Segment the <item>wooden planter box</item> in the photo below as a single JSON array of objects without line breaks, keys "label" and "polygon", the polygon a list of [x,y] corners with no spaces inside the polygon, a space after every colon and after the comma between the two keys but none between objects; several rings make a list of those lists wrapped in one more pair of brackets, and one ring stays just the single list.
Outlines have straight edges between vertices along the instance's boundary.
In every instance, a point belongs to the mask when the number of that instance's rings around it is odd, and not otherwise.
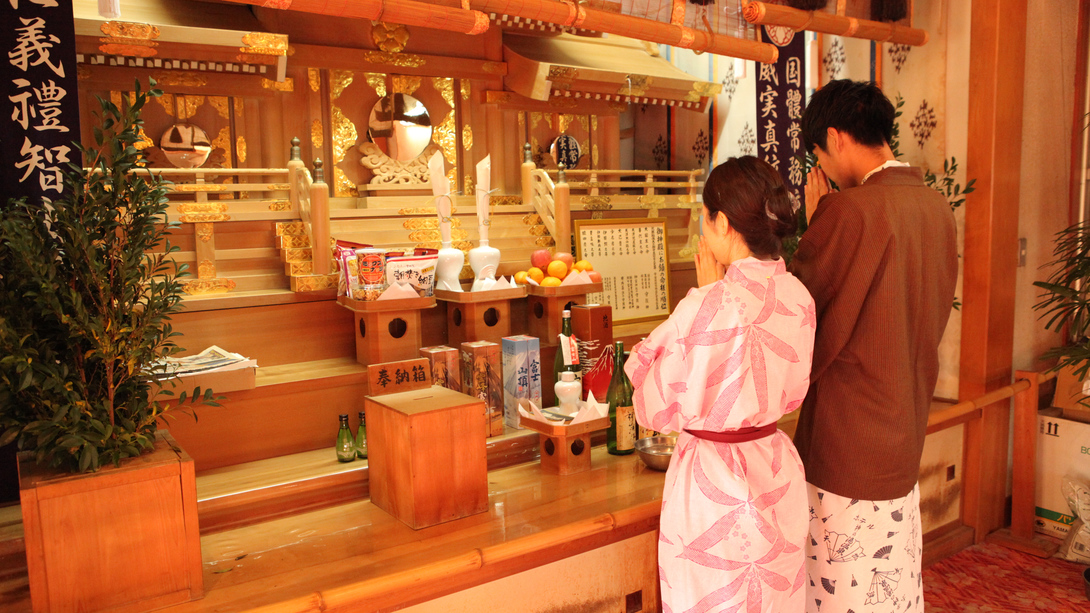
[{"label": "wooden planter box", "polygon": [[36,466],[32,459],[19,463],[21,500],[30,593],[35,613],[70,611],[146,611],[203,597],[203,581],[193,461],[174,442],[167,431],[159,431],[153,452],[124,461],[120,467],[109,465],[92,474],[74,475]]}]

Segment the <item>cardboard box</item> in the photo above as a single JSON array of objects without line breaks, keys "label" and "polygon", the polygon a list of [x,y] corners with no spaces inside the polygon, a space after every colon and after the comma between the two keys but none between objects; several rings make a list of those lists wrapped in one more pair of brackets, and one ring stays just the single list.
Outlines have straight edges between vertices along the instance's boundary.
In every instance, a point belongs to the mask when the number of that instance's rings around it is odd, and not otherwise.
[{"label": "cardboard box", "polygon": [[1090,378],[1075,378],[1075,367],[1065,367],[1058,372],[1055,396],[1053,400],[1053,406],[1061,409],[1064,418],[1085,422],[1090,422],[1090,406],[1083,405],[1082,401],[1090,395]]},{"label": "cardboard box", "polygon": [[612,307],[608,305],[590,304],[592,305],[575,305],[571,308],[572,330],[577,341],[583,377],[583,400],[587,399],[590,392],[594,392],[596,399],[604,400],[612,373],[591,381],[587,379],[587,375],[592,369],[604,351],[613,344],[612,319]]},{"label": "cardboard box", "polygon": [[486,511],[488,506],[486,446],[480,441],[480,431],[486,427],[483,403],[478,399],[439,386],[382,396],[365,396],[368,431],[370,496],[374,504],[414,529],[419,529]]},{"label": "cardboard box", "polygon": [[431,370],[432,383],[456,391],[462,392],[461,362],[458,349],[444,345],[426,347],[420,348],[420,355],[429,359]]},{"label": "cardboard box", "polygon": [[1067,535],[1075,518],[1061,492],[1062,479],[1067,475],[1090,483],[1090,424],[1059,418],[1060,411],[1054,408],[1040,411],[1037,445],[1037,473],[1035,499],[1036,513],[1035,526],[1039,533],[1061,538]]},{"label": "cardboard box", "polygon": [[504,391],[503,397],[505,422],[508,427],[521,429],[518,408],[520,403],[531,401],[541,408],[541,379],[539,338],[523,335],[507,336],[502,339],[502,360]]},{"label": "cardboard box", "polygon": [[504,434],[504,411],[502,373],[500,344],[488,341],[473,341],[461,343],[462,371],[462,392],[484,401],[484,409],[486,417],[485,437]]}]

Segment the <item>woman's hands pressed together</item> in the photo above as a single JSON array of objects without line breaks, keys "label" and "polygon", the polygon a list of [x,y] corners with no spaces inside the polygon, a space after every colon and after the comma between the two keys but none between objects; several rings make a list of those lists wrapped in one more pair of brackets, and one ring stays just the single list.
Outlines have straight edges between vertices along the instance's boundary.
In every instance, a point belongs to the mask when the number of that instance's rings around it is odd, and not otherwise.
[{"label": "woman's hands pressed together", "polygon": [[724,266],[716,259],[704,237],[701,235],[698,245],[698,250],[694,257],[696,266],[697,282],[697,287],[702,287],[709,284],[714,283],[724,278],[726,270]]}]

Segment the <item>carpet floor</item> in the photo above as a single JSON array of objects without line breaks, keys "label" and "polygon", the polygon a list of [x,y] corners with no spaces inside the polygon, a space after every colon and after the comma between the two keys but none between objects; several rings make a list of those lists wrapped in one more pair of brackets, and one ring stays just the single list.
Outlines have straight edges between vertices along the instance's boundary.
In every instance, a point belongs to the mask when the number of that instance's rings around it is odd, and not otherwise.
[{"label": "carpet floor", "polygon": [[1082,574],[1086,567],[1058,558],[1043,559],[994,544],[986,543],[970,547],[924,570],[924,588],[927,613],[1060,613],[1090,611],[1090,601],[1086,596]]}]

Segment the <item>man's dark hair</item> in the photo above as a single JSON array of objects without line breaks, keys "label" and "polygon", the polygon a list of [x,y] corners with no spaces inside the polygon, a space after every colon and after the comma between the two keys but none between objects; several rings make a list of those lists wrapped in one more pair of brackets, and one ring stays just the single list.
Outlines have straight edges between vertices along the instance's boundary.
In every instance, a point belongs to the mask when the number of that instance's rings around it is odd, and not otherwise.
[{"label": "man's dark hair", "polygon": [[895,115],[894,105],[873,82],[859,82],[848,80],[833,80],[814,93],[803,114],[801,126],[802,134],[808,151],[813,153],[815,146],[827,150],[827,129],[831,127],[850,136],[860,145],[878,147],[891,142]]}]

